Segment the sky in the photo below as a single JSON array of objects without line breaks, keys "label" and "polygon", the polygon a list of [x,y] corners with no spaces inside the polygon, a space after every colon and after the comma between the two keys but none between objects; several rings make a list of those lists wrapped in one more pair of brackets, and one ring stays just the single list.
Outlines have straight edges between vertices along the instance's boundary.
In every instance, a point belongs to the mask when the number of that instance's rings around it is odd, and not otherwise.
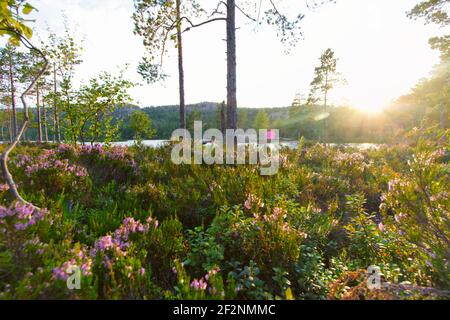
[{"label": "sky", "polygon": [[[315,67],[322,52],[331,47],[338,58],[338,69],[348,84],[331,92],[331,101],[336,104],[346,104],[372,111],[378,110],[400,95],[405,94],[422,78],[428,75],[433,65],[437,63],[439,54],[428,47],[429,37],[449,32],[432,25],[424,25],[423,21],[414,21],[407,18],[405,12],[417,4],[418,0],[342,0],[309,11],[302,0],[279,0],[280,9],[292,16],[303,12],[305,16],[301,23],[303,37],[288,55],[277,37],[274,28],[265,26],[257,28],[238,12],[237,49],[237,65],[238,107],[277,107],[290,106],[296,94],[307,95]],[[67,16],[71,25],[75,28],[76,37],[84,40],[83,64],[77,68],[76,81],[81,83],[103,71],[116,72],[128,63],[127,78],[142,84],[130,91],[135,103],[143,107],[161,105],[178,104],[177,58],[175,48],[170,51],[164,62],[165,70],[169,77],[164,82],[150,85],[143,82],[136,70],[145,50],[139,37],[133,34],[133,0],[35,0],[31,3],[40,11],[33,14],[35,35],[45,41],[48,27],[57,34],[63,32],[63,14]],[[186,102],[223,101],[226,96],[225,22],[216,22],[185,33],[184,40]],[[216,1],[199,0],[208,8]]]}]

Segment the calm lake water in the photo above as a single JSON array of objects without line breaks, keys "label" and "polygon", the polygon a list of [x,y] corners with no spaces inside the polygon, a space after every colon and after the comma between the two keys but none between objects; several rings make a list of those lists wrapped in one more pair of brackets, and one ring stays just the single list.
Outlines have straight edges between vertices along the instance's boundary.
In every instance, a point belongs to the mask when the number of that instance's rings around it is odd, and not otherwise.
[{"label": "calm lake water", "polygon": [[[167,140],[144,140],[142,141],[143,145],[153,147],[159,147],[163,145],[169,141]],[[127,141],[113,142],[112,145],[119,146],[129,146],[133,145],[136,141],[134,140],[129,140]]]},{"label": "calm lake water", "polygon": [[[330,143],[327,145],[334,146],[345,146],[360,149],[360,150],[377,149],[381,147],[381,144],[367,143],[344,143],[340,144],[334,143]],[[159,147],[164,145],[164,144],[169,142],[169,140],[145,140],[142,142],[145,146],[154,147]],[[298,145],[298,141],[280,141],[280,145],[288,147],[292,149],[296,149]],[[113,142],[112,145],[117,146],[131,146],[137,141],[133,140],[129,140],[127,141],[123,141]],[[9,141],[0,141],[0,144],[9,143]],[[103,142],[98,144],[103,145]]]},{"label": "calm lake water", "polygon": [[[342,144],[330,143],[329,146],[337,146],[341,145],[361,149],[359,150],[377,149],[381,146],[379,144],[367,143],[350,143]],[[169,141],[167,140],[144,140],[142,143],[147,146],[154,147],[158,147],[163,145]],[[297,141],[283,141],[279,144],[289,147],[289,148],[296,149],[298,145]],[[114,142],[113,145],[122,146],[130,146],[134,144],[136,140],[130,140],[128,141]]]}]

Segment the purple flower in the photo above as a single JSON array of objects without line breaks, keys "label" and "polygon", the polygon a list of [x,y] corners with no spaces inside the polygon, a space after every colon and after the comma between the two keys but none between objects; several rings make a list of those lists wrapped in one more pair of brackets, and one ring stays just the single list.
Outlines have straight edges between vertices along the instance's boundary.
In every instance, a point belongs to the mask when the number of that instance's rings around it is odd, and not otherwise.
[{"label": "purple flower", "polygon": [[99,249],[100,248],[101,250],[105,250],[113,247],[112,237],[109,235],[108,235],[101,238],[100,239],[97,243]]},{"label": "purple flower", "polygon": [[190,287],[194,289],[195,290],[206,290],[207,286],[207,283],[202,279],[199,280],[195,279],[192,281]]},{"label": "purple flower", "polygon": [[262,208],[264,207],[264,203],[257,197],[252,194],[248,194],[248,195],[246,202],[245,200],[244,207],[249,210],[255,205],[260,208]]},{"label": "purple flower", "polygon": [[24,230],[33,225],[38,221],[43,220],[45,216],[48,212],[46,209],[37,209],[30,204],[26,204],[18,202],[17,203],[8,208],[2,207],[0,205],[0,224],[9,223],[14,224],[14,228],[17,230]]}]

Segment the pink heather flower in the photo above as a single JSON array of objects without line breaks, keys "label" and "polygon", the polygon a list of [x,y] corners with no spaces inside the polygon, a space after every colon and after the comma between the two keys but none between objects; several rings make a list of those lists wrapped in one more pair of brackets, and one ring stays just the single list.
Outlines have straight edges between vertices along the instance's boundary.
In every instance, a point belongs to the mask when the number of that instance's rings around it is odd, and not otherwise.
[{"label": "pink heather flower", "polygon": [[32,214],[34,213],[35,209],[32,205],[28,204],[23,204],[19,202],[18,201],[15,205],[15,209],[17,214],[20,219],[31,219]]},{"label": "pink heather flower", "polygon": [[282,209],[278,207],[275,207],[273,211],[273,215],[276,217],[277,217],[282,213]]},{"label": "pink heather flower", "polygon": [[9,185],[7,184],[0,184],[0,192],[4,192],[8,190],[9,190]]},{"label": "pink heather flower", "polygon": [[175,266],[174,268],[173,266],[172,271],[174,274],[177,274],[177,270]]},{"label": "pink heather flower", "polygon": [[112,147],[109,151],[108,150],[105,154],[107,158],[114,160],[124,160],[126,157],[127,153],[125,148],[117,146],[114,146],[116,147]]},{"label": "pink heather flower", "polygon": [[244,207],[249,210],[251,209],[251,207],[250,196],[244,203]]},{"label": "pink heather flower", "polygon": [[113,247],[112,237],[109,235],[102,237],[98,242],[98,247],[103,250],[105,250]]},{"label": "pink heather flower", "polygon": [[58,147],[58,152],[61,153],[62,153],[69,150],[73,150],[73,147],[71,145],[65,144],[60,144]]},{"label": "pink heather flower", "polygon": [[145,268],[140,268],[139,273],[142,277],[143,276],[145,275]]},{"label": "pink heather flower", "polygon": [[199,280],[195,279],[192,281],[190,286],[195,290],[206,290],[207,286],[207,283],[202,279]]},{"label": "pink heather flower", "polygon": [[277,219],[283,217],[281,218],[285,218],[287,217],[287,213],[286,212],[283,208],[275,207],[273,211],[273,215],[274,219]]},{"label": "pink heather flower", "polygon": [[62,267],[60,268],[54,268],[53,270],[53,274],[56,279],[65,280],[67,280],[68,276]]},{"label": "pink heather flower", "polygon": [[379,228],[380,232],[384,232],[385,231],[385,227],[383,223],[381,221],[378,225],[378,230]]},{"label": "pink heather flower", "polygon": [[92,264],[92,260],[90,259],[88,259],[87,262],[83,263],[81,267],[82,273],[84,275],[92,275],[91,268]]},{"label": "pink heather flower", "polygon": [[[61,267],[53,269],[53,275],[55,279],[63,280],[67,280],[67,279],[76,269],[81,263],[81,267],[80,269],[83,275],[87,276],[92,275],[91,268],[92,264],[92,260],[85,255],[83,251],[82,258],[81,259],[79,253],[72,251],[75,257],[70,260],[63,263]],[[84,251],[84,249],[80,250]]]},{"label": "pink heather flower", "polygon": [[[112,250],[108,252],[105,252],[103,264],[106,268],[111,269],[116,258],[115,257],[122,257],[127,255],[127,250],[130,245],[128,239],[130,234],[141,233],[146,234],[150,227],[150,223],[154,223],[155,229],[158,225],[158,220],[153,220],[150,216],[145,224],[135,220],[131,217],[126,217],[123,221],[122,225],[111,235],[107,235],[98,239],[94,247],[90,252],[90,257],[96,257],[98,250],[103,251],[110,249]],[[114,258],[111,254],[115,254]]]},{"label": "pink heather flower", "polygon": [[[31,204],[25,204],[17,202],[17,203],[7,208],[0,206],[0,225],[7,222],[14,223],[15,230],[24,230],[33,225],[39,220],[43,220],[45,216],[48,211],[45,209],[35,209]],[[14,221],[10,221],[11,218]],[[8,219],[9,220],[3,220]]]},{"label": "pink heather flower", "polygon": [[15,229],[18,230],[25,230],[27,226],[26,224],[18,223],[16,224],[15,225]]},{"label": "pink heather flower", "polygon": [[254,206],[252,205],[256,205],[261,208],[265,207],[264,206],[264,202],[263,204],[260,199],[257,197],[251,194],[248,194],[248,198],[247,199],[244,203],[244,207],[249,210]]},{"label": "pink heather flower", "polygon": [[399,181],[398,179],[393,179],[395,180],[391,180],[388,184],[388,190],[391,191],[392,191],[393,187],[400,182]]}]

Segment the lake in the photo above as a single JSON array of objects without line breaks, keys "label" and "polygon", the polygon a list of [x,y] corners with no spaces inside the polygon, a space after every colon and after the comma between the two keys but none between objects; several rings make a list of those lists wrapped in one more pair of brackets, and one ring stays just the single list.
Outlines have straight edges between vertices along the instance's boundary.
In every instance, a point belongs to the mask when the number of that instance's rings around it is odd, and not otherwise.
[{"label": "lake", "polygon": [[[345,146],[360,149],[360,150],[379,149],[382,144],[366,143],[329,143],[326,145],[333,146]],[[162,146],[170,140],[142,140],[143,145],[151,147],[158,147]],[[119,141],[110,143],[114,146],[132,146],[137,140],[129,140],[127,141]],[[296,149],[298,145],[298,141],[281,141],[280,144],[287,147],[292,149]],[[0,141],[0,144],[9,143],[5,141]],[[97,144],[103,145],[103,143],[99,143]],[[33,142],[35,141],[30,141]]]},{"label": "lake", "polygon": [[[327,145],[334,146],[346,146],[363,150],[373,149],[377,149],[382,145],[371,143],[344,143],[340,144],[334,143],[330,143]],[[143,145],[153,147],[159,147],[163,145],[169,141],[167,140],[142,140]],[[288,147],[292,149],[296,149],[298,145],[298,141],[283,141],[279,143],[283,146]],[[111,144],[118,146],[130,146],[134,144],[136,140],[127,140],[129,141],[114,142]]]}]

